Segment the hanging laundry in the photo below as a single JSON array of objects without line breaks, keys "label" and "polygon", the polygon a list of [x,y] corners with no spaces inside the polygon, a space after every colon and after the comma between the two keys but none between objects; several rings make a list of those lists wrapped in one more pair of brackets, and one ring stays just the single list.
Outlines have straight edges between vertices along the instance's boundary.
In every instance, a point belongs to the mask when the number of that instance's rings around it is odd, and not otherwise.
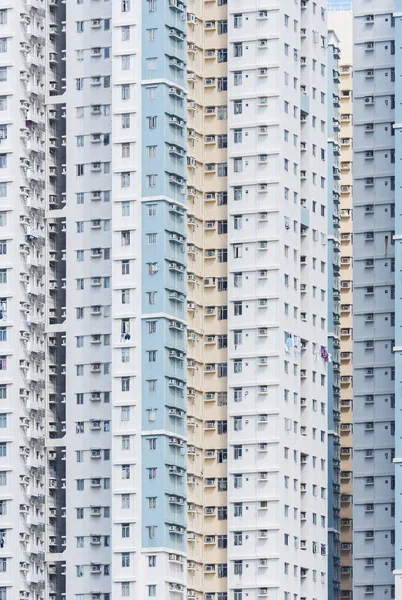
[{"label": "hanging laundry", "polygon": [[320,353],[321,357],[323,358],[324,362],[328,363],[329,361],[329,354],[326,348],[327,347],[321,346]]}]

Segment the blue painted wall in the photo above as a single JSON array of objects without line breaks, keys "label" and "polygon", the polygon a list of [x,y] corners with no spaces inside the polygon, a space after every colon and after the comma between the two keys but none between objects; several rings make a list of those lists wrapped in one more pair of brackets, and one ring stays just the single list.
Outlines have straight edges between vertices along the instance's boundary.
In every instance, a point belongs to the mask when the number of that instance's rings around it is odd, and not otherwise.
[{"label": "blue painted wall", "polygon": [[[142,52],[142,216],[141,232],[142,240],[142,379],[142,541],[143,547],[165,547],[186,552],[186,429],[186,328],[184,323],[186,316],[186,96],[183,90],[186,82],[186,5],[179,2],[177,7],[170,7],[168,2],[158,2],[154,13],[145,7],[142,16],[143,37]],[[149,529],[156,526],[154,538],[150,539]],[[155,499],[155,508],[149,508],[149,498]],[[150,352],[156,352],[155,360],[150,361]],[[155,475],[149,470],[156,469]]]},{"label": "blue painted wall", "polygon": [[[395,570],[402,570],[402,506],[401,502],[402,492],[402,462],[397,462],[402,460],[402,352],[395,352],[395,454],[396,459],[395,466]],[[401,308],[402,294],[402,240],[396,239],[395,244],[395,301],[395,346],[402,347],[402,312]],[[395,235],[402,235],[402,211],[400,197],[402,186],[402,128],[397,128],[395,133]],[[402,124],[402,48],[400,41],[395,43],[395,123]],[[395,19],[395,40],[402,40],[402,17],[398,15]],[[395,12],[402,14],[402,0],[395,0]]]}]

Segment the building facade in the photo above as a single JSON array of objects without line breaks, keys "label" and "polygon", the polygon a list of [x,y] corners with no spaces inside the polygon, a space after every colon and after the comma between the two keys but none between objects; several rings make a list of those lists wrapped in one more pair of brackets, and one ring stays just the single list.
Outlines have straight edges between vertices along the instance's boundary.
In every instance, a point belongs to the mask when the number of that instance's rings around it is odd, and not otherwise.
[{"label": "building facade", "polygon": [[252,1],[148,0],[140,5],[130,0],[19,0],[0,4],[0,225],[1,345],[0,482],[0,600],[107,600],[125,598],[220,600],[319,600],[338,596],[339,274],[337,39],[328,35],[326,1],[259,5]]},{"label": "building facade", "polygon": [[328,549],[329,555],[328,598],[339,599],[340,581],[340,486],[339,482],[340,462],[340,442],[339,433],[340,411],[340,240],[340,190],[339,183],[341,175],[339,158],[340,152],[339,140],[340,122],[340,97],[339,92],[340,78],[339,65],[340,55],[339,40],[334,30],[329,30],[328,59],[328,144],[327,149],[328,223],[328,350],[332,360],[328,364],[328,491]]},{"label": "building facade", "polygon": [[395,109],[397,53],[395,37],[398,18],[398,3],[393,1],[385,2],[380,7],[372,3],[355,0],[353,7],[354,17],[354,46],[353,67],[354,71],[353,192],[353,315],[353,599],[360,600],[371,594],[375,597],[399,597],[395,593],[393,573],[399,553],[395,548],[396,529],[395,480],[395,372],[394,346],[398,346],[394,325],[397,314],[395,268],[395,166],[396,162],[395,139],[398,130]]},{"label": "building facade", "polygon": [[353,566],[352,562],[353,550],[353,519],[352,508],[353,474],[352,470],[353,460],[353,437],[352,420],[353,398],[353,254],[352,250],[353,206],[353,86],[353,18],[350,9],[329,13],[329,22],[339,38],[341,57],[339,65],[340,79],[339,91],[340,99],[340,129],[339,140],[340,166],[340,290],[341,297],[340,312],[340,466],[340,554],[341,562],[340,571],[341,597],[345,598],[352,597]]},{"label": "building facade", "polygon": [[328,450],[327,429],[328,351],[327,176],[327,92],[328,88],[326,11],[324,3],[284,3],[273,10],[260,10],[254,5],[238,5],[228,24],[230,71],[228,86],[228,210],[229,214],[228,279],[229,360],[228,365],[228,541],[229,596],[239,600],[245,597],[292,598],[327,597],[328,573],[327,531],[328,519]]}]

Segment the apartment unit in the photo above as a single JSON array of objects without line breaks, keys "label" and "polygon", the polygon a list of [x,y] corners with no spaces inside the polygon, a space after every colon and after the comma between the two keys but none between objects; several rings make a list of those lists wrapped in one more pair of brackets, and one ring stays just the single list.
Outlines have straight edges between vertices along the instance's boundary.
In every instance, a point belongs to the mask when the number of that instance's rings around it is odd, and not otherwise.
[{"label": "apartment unit", "polygon": [[338,265],[337,39],[328,39],[326,1],[259,5],[239,0],[232,7],[223,0],[148,0],[139,7],[131,0],[17,0],[0,6],[0,198],[1,370],[0,481],[0,600],[107,600],[133,597],[178,600],[317,600],[338,595],[338,296]]},{"label": "apartment unit", "polygon": [[340,100],[340,132],[339,137],[340,173],[340,303],[340,418],[340,545],[341,566],[340,571],[341,597],[352,597],[353,558],[353,519],[352,508],[353,474],[352,470],[353,460],[353,436],[352,421],[353,399],[353,258],[352,248],[353,220],[353,177],[352,173],[353,153],[353,37],[353,18],[350,10],[329,13],[329,25],[334,29],[339,40],[341,55],[339,64],[340,80],[339,90]]},{"label": "apartment unit", "polygon": [[354,46],[353,67],[354,71],[353,192],[353,315],[353,599],[360,600],[370,597],[399,597],[395,593],[393,572],[400,557],[395,545],[398,501],[395,505],[395,379],[394,347],[398,348],[395,331],[396,295],[395,285],[400,285],[395,276],[395,200],[396,176],[395,138],[398,134],[395,96],[396,66],[396,24],[400,25],[399,2],[390,1],[380,4],[359,0],[354,1]]}]

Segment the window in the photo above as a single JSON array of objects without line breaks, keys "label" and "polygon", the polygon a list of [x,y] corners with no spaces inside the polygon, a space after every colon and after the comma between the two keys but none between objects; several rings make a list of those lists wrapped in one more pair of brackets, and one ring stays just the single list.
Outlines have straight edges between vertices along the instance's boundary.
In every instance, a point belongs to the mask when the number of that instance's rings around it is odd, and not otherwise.
[{"label": "window", "polygon": [[122,582],[121,587],[121,593],[122,597],[129,597],[130,595],[130,583],[128,582]]},{"label": "window", "polygon": [[234,244],[233,247],[233,256],[235,259],[242,258],[242,244]]},{"label": "window", "polygon": [[131,177],[130,173],[121,173],[121,186],[122,188],[129,187],[130,185]]},{"label": "window", "polygon": [[151,567],[156,567],[156,555],[152,555],[148,556],[148,566]]},{"label": "window", "polygon": [[154,539],[156,535],[156,526],[149,526],[147,527],[148,531],[148,535],[149,539]]},{"label": "window", "polygon": [[223,21],[218,21],[218,33],[219,35],[224,34],[222,35],[227,34],[228,29],[227,24],[227,20],[221,20]]},{"label": "window", "polygon": [[130,231],[122,231],[121,234],[121,245],[124,246],[129,246],[130,244]]},{"label": "window", "polygon": [[151,57],[153,58],[147,58],[147,65],[148,71],[152,71],[156,70],[157,66],[157,58],[155,57]]},{"label": "window", "polygon": [[242,114],[242,100],[238,100],[234,102],[234,113],[235,115],[239,115]]},{"label": "window", "polygon": [[242,84],[242,72],[240,71],[238,72],[234,72],[234,85],[237,86],[241,86]]},{"label": "window", "polygon": [[227,363],[218,363],[217,366],[217,376],[220,377],[227,377]]},{"label": "window", "polygon": [[237,42],[233,44],[233,56],[236,57],[242,57],[243,55],[243,46],[241,42]]},{"label": "window", "polygon": [[126,100],[130,99],[130,85],[128,84],[123,84],[121,87],[121,98],[122,100]]},{"label": "window", "polygon": [[217,317],[219,321],[222,320],[227,320],[227,306],[225,305],[223,306],[219,306],[218,309]]},{"label": "window", "polygon": [[122,407],[121,408],[121,421],[126,422],[130,421],[130,407],[126,407],[124,406]]},{"label": "window", "polygon": [[218,163],[218,169],[217,171],[218,177],[226,177],[227,175],[227,163]]},{"label": "window", "polygon": [[121,562],[121,566],[124,567],[129,567],[130,565],[130,554],[125,552],[123,554],[122,552]]},{"label": "window", "polygon": [[234,545],[237,546],[241,546],[242,544],[242,532],[235,532],[234,535]]},{"label": "window", "polygon": [[157,325],[157,321],[149,321],[147,322],[148,326],[148,332],[149,334],[156,333]]},{"label": "window", "polygon": [[155,350],[150,350],[152,351],[147,351],[148,357],[148,362],[156,362],[157,356],[157,351]]},{"label": "window", "polygon": [[130,11],[130,0],[122,0],[121,8],[122,12],[124,12],[126,13]]},{"label": "window", "polygon": [[225,91],[227,90],[227,78],[225,77],[219,77],[217,81],[217,86],[218,92]]},{"label": "window", "polygon": [[130,479],[130,465],[122,465],[122,472],[121,470],[122,475],[122,479]]},{"label": "window", "polygon": [[218,484],[217,486],[218,492],[226,492],[227,490],[227,479],[225,478],[218,478]]},{"label": "window", "polygon": [[227,261],[227,249],[225,248],[223,249],[218,249],[217,256],[219,264],[220,263],[228,262]]},{"label": "window", "polygon": [[124,41],[129,41],[130,39],[130,26],[122,26],[121,31],[121,40]]},{"label": "window", "polygon": [[130,495],[128,494],[122,494],[121,499],[121,508],[124,509],[129,509],[130,507]]},{"label": "window", "polygon": [[227,48],[220,48],[222,49],[218,49],[218,56],[217,54],[218,63],[228,62],[227,61]]},{"label": "window", "polygon": [[122,129],[126,129],[130,128],[130,114],[123,114],[121,115],[122,123]]},{"label": "window", "polygon": [[122,56],[121,57],[121,69],[124,70],[129,70],[130,68],[130,55],[124,55]]},{"label": "window", "polygon": [[156,592],[157,586],[154,584],[150,584],[152,585],[148,585],[148,597],[156,597]]},{"label": "window", "polygon": [[242,172],[243,168],[243,159],[241,158],[235,158],[234,161],[234,171],[235,173],[240,172]]},{"label": "window", "polygon": [[218,106],[218,110],[217,115],[218,120],[227,120],[227,106]]},{"label": "window", "polygon": [[4,486],[7,485],[7,472],[0,472],[0,486]]}]

